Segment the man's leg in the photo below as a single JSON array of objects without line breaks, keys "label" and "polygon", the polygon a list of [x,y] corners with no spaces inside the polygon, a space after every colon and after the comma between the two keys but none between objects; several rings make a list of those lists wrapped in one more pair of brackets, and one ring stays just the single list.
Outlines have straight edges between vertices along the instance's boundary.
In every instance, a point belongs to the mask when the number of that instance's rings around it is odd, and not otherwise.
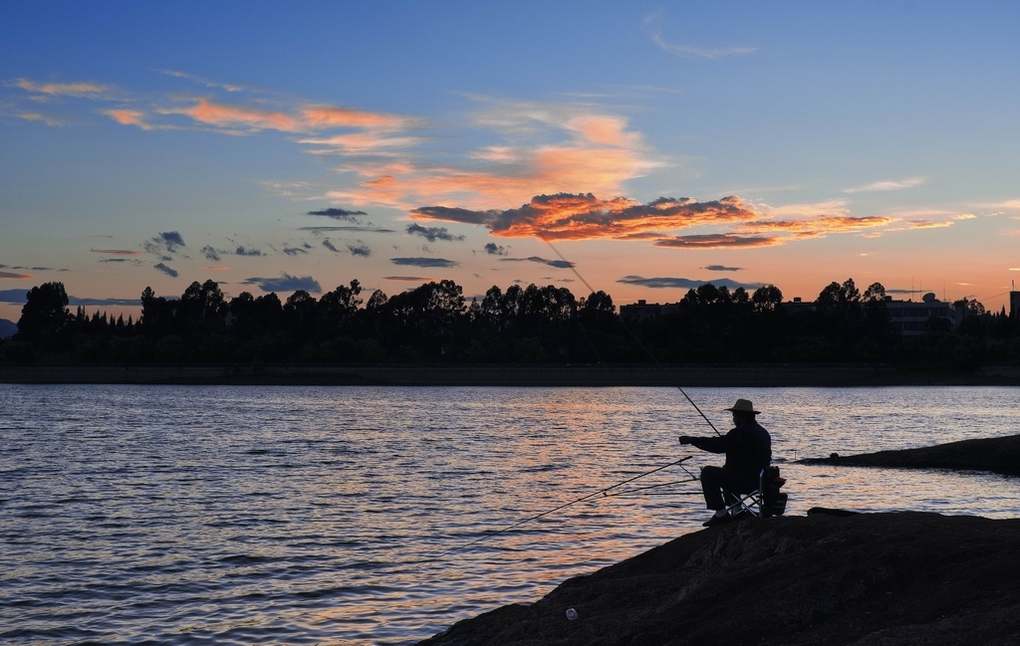
[{"label": "man's leg", "polygon": [[707,508],[713,510],[720,510],[726,507],[723,497],[722,489],[726,479],[726,473],[722,467],[710,466],[706,466],[702,468],[700,478]]}]

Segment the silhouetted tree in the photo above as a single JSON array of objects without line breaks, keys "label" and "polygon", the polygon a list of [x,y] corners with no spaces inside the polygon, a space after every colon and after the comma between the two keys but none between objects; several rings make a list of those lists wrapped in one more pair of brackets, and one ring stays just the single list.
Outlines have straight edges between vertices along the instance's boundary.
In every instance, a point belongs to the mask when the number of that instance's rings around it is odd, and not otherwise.
[{"label": "silhouetted tree", "polygon": [[57,343],[61,334],[72,318],[68,308],[69,300],[63,284],[59,282],[48,282],[29,290],[18,324],[18,338],[47,348],[54,347]]},{"label": "silhouetted tree", "polygon": [[755,290],[751,298],[752,307],[754,311],[759,313],[776,311],[782,303],[783,295],[780,289],[770,283]]},{"label": "silhouetted tree", "polygon": [[156,297],[151,287],[146,286],[141,295],[142,310],[140,320],[140,325],[145,333],[154,336],[169,333],[173,328],[176,310],[175,304],[169,303],[165,297]]},{"label": "silhouetted tree", "polygon": [[327,337],[341,333],[355,317],[362,302],[359,297],[362,291],[359,281],[353,279],[348,286],[340,285],[332,291],[326,293],[319,300],[315,314],[317,335],[321,337]]},{"label": "silhouetted tree", "polygon": [[179,301],[179,323],[185,332],[221,332],[225,330],[226,323],[225,319],[229,309],[222,292],[216,282],[210,279],[201,284],[195,281],[186,290]]}]

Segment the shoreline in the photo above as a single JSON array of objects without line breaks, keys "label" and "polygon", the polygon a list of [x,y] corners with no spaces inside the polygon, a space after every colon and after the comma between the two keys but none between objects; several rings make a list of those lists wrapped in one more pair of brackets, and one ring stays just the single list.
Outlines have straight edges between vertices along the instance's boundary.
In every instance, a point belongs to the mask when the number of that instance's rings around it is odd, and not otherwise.
[{"label": "shoreline", "polygon": [[290,364],[68,365],[0,365],[0,383],[25,384],[276,385],[467,386],[540,387],[732,387],[997,386],[1020,386],[1020,366],[1013,364],[986,364],[970,370],[952,370],[930,365],[856,364],[575,364]]}]

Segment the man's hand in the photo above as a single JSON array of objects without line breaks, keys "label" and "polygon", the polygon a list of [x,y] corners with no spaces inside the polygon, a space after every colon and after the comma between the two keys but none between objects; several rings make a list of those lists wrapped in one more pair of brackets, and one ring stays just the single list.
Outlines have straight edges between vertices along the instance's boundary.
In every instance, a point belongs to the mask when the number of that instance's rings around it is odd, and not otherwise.
[{"label": "man's hand", "polygon": [[691,443],[692,438],[689,436],[683,435],[679,437],[679,441],[681,445],[686,445]]}]

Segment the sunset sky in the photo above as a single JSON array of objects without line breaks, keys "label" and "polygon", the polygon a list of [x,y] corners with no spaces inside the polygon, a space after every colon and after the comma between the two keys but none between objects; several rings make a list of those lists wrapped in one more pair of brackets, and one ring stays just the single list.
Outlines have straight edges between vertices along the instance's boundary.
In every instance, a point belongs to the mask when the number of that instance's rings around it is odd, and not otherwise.
[{"label": "sunset sky", "polygon": [[695,285],[778,286],[786,299],[812,300],[831,281],[880,282],[894,298],[976,299],[998,312],[1020,270],[1020,2],[854,2],[439,2],[39,2],[0,2],[0,318],[18,320],[26,289],[50,281],[63,282],[74,306],[135,314],[143,288],[175,299],[193,282],[214,279],[226,294],[308,291],[315,297],[353,279],[391,295],[431,280],[452,279],[470,298],[514,283],[565,286],[580,298],[591,288],[611,293],[615,302],[676,302]]}]

